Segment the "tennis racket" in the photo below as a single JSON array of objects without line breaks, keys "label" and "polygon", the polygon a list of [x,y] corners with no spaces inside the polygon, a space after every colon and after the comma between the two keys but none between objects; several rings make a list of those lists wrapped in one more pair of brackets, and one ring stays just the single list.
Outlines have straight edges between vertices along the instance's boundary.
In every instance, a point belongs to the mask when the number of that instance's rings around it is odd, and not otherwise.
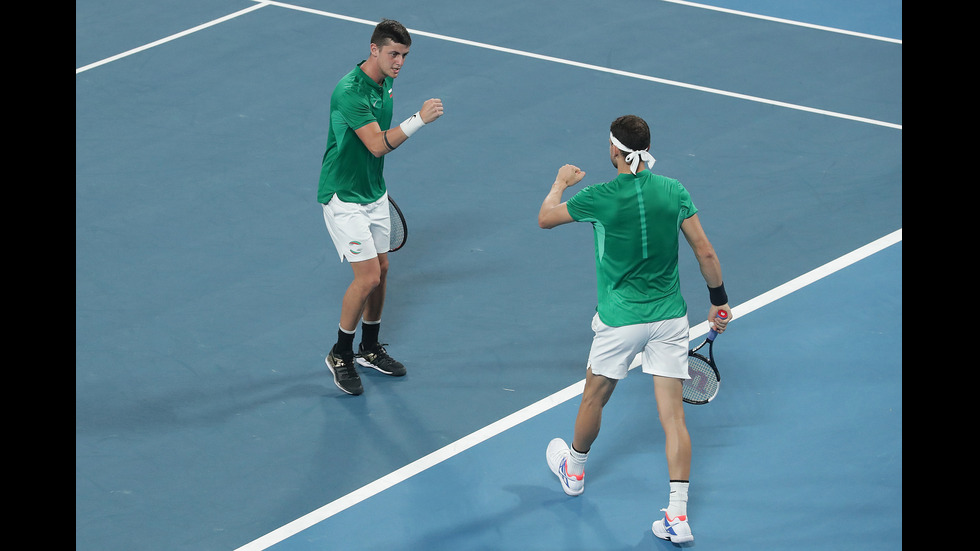
[{"label": "tennis racket", "polygon": [[[710,329],[706,339],[695,348],[689,351],[689,363],[688,367],[690,378],[683,381],[683,401],[690,404],[701,405],[709,403],[718,393],[720,385],[720,374],[713,357],[713,343],[718,334],[714,329]],[[708,358],[697,352],[708,343]],[[717,318],[726,319],[728,315],[724,310],[717,312]]]},{"label": "tennis racket", "polygon": [[393,252],[398,250],[403,247],[407,239],[407,227],[403,213],[395,202],[389,195],[390,223],[391,227],[390,232],[390,245],[389,252]]}]

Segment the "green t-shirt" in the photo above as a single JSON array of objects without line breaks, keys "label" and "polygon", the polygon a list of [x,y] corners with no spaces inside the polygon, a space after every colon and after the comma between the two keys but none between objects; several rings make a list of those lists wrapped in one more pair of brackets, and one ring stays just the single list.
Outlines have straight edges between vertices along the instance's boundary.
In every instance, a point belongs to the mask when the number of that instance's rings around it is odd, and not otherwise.
[{"label": "green t-shirt", "polygon": [[605,325],[620,326],[652,322],[680,317],[686,314],[687,306],[681,294],[678,267],[678,241],[681,222],[697,212],[688,192],[678,181],[643,170],[636,174],[621,174],[613,181],[585,187],[567,201],[568,212],[575,221],[592,223],[594,230],[598,293],[597,313]]},{"label": "green t-shirt", "polygon": [[322,161],[317,198],[320,203],[328,203],[335,194],[343,201],[364,204],[373,202],[381,198],[386,190],[383,174],[384,156],[375,157],[356,135],[355,130],[372,122],[377,122],[382,130],[390,129],[393,109],[392,88],[394,79],[386,77],[381,87],[359,68],[362,62],[337,83],[330,100],[330,122],[326,148]]}]

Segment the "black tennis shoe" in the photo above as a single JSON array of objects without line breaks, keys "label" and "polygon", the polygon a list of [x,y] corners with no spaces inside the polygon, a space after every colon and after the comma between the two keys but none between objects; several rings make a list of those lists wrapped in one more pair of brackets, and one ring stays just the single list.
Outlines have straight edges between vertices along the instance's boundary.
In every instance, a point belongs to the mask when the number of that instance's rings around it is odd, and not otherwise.
[{"label": "black tennis shoe", "polygon": [[360,395],[363,391],[363,387],[359,376],[356,371],[355,366],[354,355],[335,355],[332,348],[325,361],[328,368],[333,374],[334,381],[338,388],[347,393],[353,395]]},{"label": "black tennis shoe", "polygon": [[397,377],[404,376],[407,372],[404,365],[390,357],[386,351],[383,344],[377,344],[369,350],[365,349],[361,343],[356,359],[357,363],[363,366],[372,368],[384,374]]}]

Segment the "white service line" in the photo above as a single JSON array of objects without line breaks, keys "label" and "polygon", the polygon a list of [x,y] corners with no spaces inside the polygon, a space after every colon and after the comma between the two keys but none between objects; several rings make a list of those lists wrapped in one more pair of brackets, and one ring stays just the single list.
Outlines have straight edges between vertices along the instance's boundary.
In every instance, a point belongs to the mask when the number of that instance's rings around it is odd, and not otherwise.
[{"label": "white service line", "polygon": [[[327,519],[399,483],[534,417],[559,405],[581,394],[585,383],[584,379],[458,440],[329,503],[237,549],[236,551],[261,551]],[[741,317],[901,241],[902,228],[877,240],[733,308],[733,321]],[[690,340],[694,340],[707,333],[708,325],[706,321],[690,329]],[[636,367],[638,362],[634,361],[630,369]]]},{"label": "white service line", "polygon": [[154,47],[180,38],[201,30],[224,22],[259,9],[268,5],[268,2],[260,1],[255,5],[200,25],[147,44],[90,64],[84,66],[76,69],[76,75],[89,70],[149,49]]}]

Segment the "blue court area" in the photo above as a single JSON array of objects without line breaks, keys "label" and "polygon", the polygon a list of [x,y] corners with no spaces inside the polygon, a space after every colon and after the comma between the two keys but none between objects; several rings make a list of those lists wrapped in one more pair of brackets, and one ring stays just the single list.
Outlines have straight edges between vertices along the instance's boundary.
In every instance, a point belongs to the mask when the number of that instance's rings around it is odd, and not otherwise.
[{"label": "blue court area", "polygon": [[[902,228],[902,2],[785,2],[717,0],[723,11],[677,2],[619,1],[622,13],[641,13],[642,24],[625,25],[607,6],[586,2],[499,2],[493,5],[436,0],[406,7],[404,2],[182,0],[160,3],[94,0],[76,4],[76,549],[85,550],[382,549],[669,549],[674,545],[654,539],[648,526],[666,504],[666,469],[650,379],[635,371],[617,389],[589,464],[587,491],[579,499],[564,496],[543,460],[548,439],[569,436],[578,400],[566,390],[582,380],[595,298],[591,227],[577,224],[545,232],[536,226],[537,210],[561,164],[577,164],[590,184],[613,177],[607,154],[608,123],[620,114],[637,113],[651,124],[656,171],[677,178],[689,189],[722,261],[732,306],[754,304],[715,345],[724,380],[716,403],[687,409],[695,449],[690,509],[697,545],[710,549],[897,549],[902,545],[902,248],[901,241],[774,301],[754,302],[766,292]],[[336,389],[322,361],[333,341],[350,269],[332,250],[315,196],[331,91],[337,79],[366,56],[372,21],[395,17],[414,31],[411,55],[395,86],[395,120],[406,118],[430,97],[442,97],[447,112],[386,160],[387,185],[409,220],[409,243],[393,255],[381,338],[410,371],[402,380],[364,373],[365,395],[351,398]],[[555,404],[362,500],[357,492],[509,416],[560,395]],[[693,257],[682,243],[682,281],[694,328],[704,321],[709,301]],[[340,504],[304,529],[282,529],[329,504]]]},{"label": "blue court area", "polygon": [[[718,338],[716,357],[723,372],[723,392],[708,406],[687,408],[693,446],[691,520],[697,546],[712,549],[832,549],[893,550],[902,548],[902,366],[901,281],[902,248],[901,243],[767,307],[765,314],[747,316],[735,331]],[[544,448],[555,435],[569,440],[578,402],[568,401],[271,547],[276,550],[343,549],[477,549],[572,550],[669,549],[675,545],[655,539],[649,527],[666,505],[666,466],[650,377],[635,370],[618,387],[603,416],[603,430],[589,459],[585,494],[574,498],[565,496],[544,461]],[[839,343],[851,339],[856,343],[842,351]],[[898,321],[883,326],[879,315]]]}]

